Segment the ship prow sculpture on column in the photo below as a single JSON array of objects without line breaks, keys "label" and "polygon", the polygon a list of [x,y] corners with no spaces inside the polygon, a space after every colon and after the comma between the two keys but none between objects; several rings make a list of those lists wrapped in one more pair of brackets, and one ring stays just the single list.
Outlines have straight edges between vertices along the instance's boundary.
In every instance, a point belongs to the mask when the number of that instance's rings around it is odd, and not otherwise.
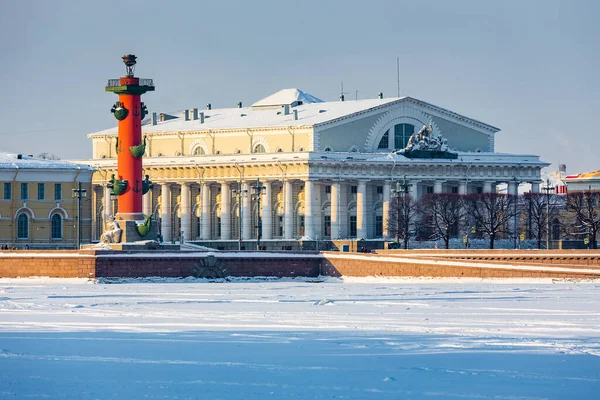
[{"label": "ship prow sculpture on column", "polygon": [[147,107],[141,100],[141,95],[147,92],[155,90],[152,79],[142,79],[134,76],[137,56],[130,54],[121,57],[126,67],[126,75],[118,79],[110,79],[105,90],[116,94],[120,97],[110,110],[118,121],[118,135],[115,147],[117,155],[117,174],[112,176],[107,186],[117,198],[118,204],[118,213],[105,225],[105,231],[101,238],[102,243],[114,249],[130,249],[136,247],[153,248],[166,247],[173,248],[173,246],[160,246],[157,240],[158,224],[152,220],[152,215],[144,215],[142,211],[142,196],[151,190],[152,184],[148,176],[142,178],[142,162],[146,146],[146,140],[142,136],[142,121],[148,113]]}]

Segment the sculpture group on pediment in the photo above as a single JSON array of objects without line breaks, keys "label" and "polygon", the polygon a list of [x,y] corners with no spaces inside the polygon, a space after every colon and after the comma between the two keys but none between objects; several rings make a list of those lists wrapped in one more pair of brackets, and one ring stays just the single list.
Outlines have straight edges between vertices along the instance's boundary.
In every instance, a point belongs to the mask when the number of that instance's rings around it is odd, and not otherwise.
[{"label": "sculpture group on pediment", "polygon": [[410,136],[406,147],[399,151],[405,156],[411,158],[456,158],[457,154],[450,152],[447,139],[441,135],[434,135],[432,124],[428,127],[425,125],[417,132]]}]

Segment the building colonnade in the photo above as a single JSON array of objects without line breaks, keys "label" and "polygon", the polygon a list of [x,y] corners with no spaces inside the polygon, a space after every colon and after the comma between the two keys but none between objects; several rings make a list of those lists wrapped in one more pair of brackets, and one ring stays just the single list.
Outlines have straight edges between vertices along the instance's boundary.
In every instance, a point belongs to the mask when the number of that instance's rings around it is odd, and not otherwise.
[{"label": "building colonnade", "polygon": [[[262,228],[261,240],[332,239],[360,238],[365,239],[389,237],[387,223],[395,186],[400,181],[388,179],[293,179],[261,179],[261,207],[258,211],[257,193],[253,188],[257,180],[230,180],[203,182],[162,180],[154,183],[153,189],[142,197],[143,214],[150,215],[161,225],[159,229],[164,241],[223,240],[251,240],[257,237],[258,214],[260,215]],[[499,181],[416,180],[408,180],[408,193],[415,201],[427,193],[493,193]],[[96,185],[94,192],[100,199],[94,203],[99,207],[94,214],[96,219],[102,218],[106,219],[117,212],[117,203],[110,195],[110,189]],[[516,194],[520,183],[530,183],[533,192],[539,192],[539,182],[514,181],[507,181],[509,194]],[[93,232],[99,240],[100,229]],[[96,226],[104,225],[95,220]]]}]

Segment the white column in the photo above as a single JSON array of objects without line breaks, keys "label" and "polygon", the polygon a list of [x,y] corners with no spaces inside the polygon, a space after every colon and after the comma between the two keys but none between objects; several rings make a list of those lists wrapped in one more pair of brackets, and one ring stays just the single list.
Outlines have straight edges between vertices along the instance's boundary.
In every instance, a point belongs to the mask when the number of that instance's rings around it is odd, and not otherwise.
[{"label": "white column", "polygon": [[113,213],[113,203],[111,199],[111,189],[105,186],[103,189],[104,212],[104,220],[108,220],[108,216],[109,217],[114,214]]},{"label": "white column", "polygon": [[418,189],[419,181],[412,181],[408,182],[410,184],[409,188],[409,192],[410,196],[415,202],[418,201]]},{"label": "white column", "polygon": [[366,195],[367,197],[366,188],[366,181],[358,181],[357,192],[356,204],[357,222],[357,238],[362,239],[367,239],[367,225],[366,202]]},{"label": "white column", "polygon": [[142,203],[142,210],[143,214],[147,215],[151,215],[152,213],[152,189],[150,189],[144,196],[143,194]]},{"label": "white column", "polygon": [[161,233],[164,241],[166,242],[171,240],[171,192],[169,184],[165,183],[161,185]]},{"label": "white column", "polygon": [[437,181],[434,181],[434,193],[437,194],[441,194],[443,190],[442,188],[442,184],[443,182],[439,180],[435,180]]},{"label": "white column", "polygon": [[304,226],[305,224],[304,236],[313,239],[315,235],[314,224],[314,182],[310,180],[305,180],[305,195],[304,218]]},{"label": "white column", "polygon": [[313,181],[312,212],[313,218],[313,238],[317,237],[321,238],[323,237],[322,204],[322,198],[321,200],[322,192],[322,184],[318,181]]},{"label": "white column", "polygon": [[293,239],[293,189],[292,182],[287,179],[284,183],[284,239]]},{"label": "white column", "polygon": [[224,181],[221,185],[221,240],[229,240],[231,236],[230,234],[231,232],[230,218],[231,214],[230,212],[231,206],[231,191],[229,184]]},{"label": "white column", "polygon": [[534,182],[532,183],[531,184],[531,192],[534,193],[540,193],[540,183],[538,182]]},{"label": "white column", "polygon": [[210,201],[211,197],[210,192],[210,185],[207,183],[203,183],[202,187],[201,222],[201,238],[204,240],[211,240],[211,221],[210,214],[211,208]]},{"label": "white column", "polygon": [[267,181],[263,182],[264,190],[264,194],[261,199],[262,203],[262,239],[268,240],[272,239],[272,186],[271,182]]},{"label": "white column", "polygon": [[508,183],[508,194],[513,195],[517,195],[518,191],[518,183],[514,182],[515,181],[511,181],[509,182]]},{"label": "white column", "polygon": [[244,195],[242,203],[242,222],[243,220],[242,229],[242,234],[243,240],[250,240],[252,237],[252,228],[251,223],[252,219],[251,198],[251,187],[250,183],[246,182],[243,185]]},{"label": "white column", "polygon": [[184,241],[188,241],[191,240],[191,210],[190,183],[181,183],[181,226],[180,228],[182,232]]},{"label": "white column", "polygon": [[383,237],[386,238],[389,236],[389,230],[388,230],[390,207],[391,181],[385,181],[383,187],[383,201],[382,205],[383,225]]},{"label": "white column", "polygon": [[340,182],[334,182],[331,186],[330,210],[331,220],[331,239],[339,239],[340,237],[340,202]]},{"label": "white column", "polygon": [[467,193],[467,184],[468,183],[460,181],[462,182],[459,182],[459,186],[458,193],[461,195],[466,195]]},{"label": "white column", "polygon": [[492,193],[492,182],[488,181],[484,181],[483,184],[483,193]]}]

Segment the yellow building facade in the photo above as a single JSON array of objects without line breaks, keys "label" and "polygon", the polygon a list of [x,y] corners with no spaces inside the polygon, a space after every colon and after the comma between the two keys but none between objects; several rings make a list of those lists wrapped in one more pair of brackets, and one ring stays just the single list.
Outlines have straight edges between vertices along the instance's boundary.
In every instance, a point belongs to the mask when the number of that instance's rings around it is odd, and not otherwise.
[{"label": "yellow building facade", "polygon": [[[85,197],[78,198],[79,193],[86,194],[91,192],[92,167],[75,164],[66,161],[48,160],[15,154],[0,153],[0,245],[5,248],[75,248],[79,240],[83,243],[89,243],[91,239],[92,217],[91,219],[92,202]],[[77,190],[73,198],[73,189]]]}]

